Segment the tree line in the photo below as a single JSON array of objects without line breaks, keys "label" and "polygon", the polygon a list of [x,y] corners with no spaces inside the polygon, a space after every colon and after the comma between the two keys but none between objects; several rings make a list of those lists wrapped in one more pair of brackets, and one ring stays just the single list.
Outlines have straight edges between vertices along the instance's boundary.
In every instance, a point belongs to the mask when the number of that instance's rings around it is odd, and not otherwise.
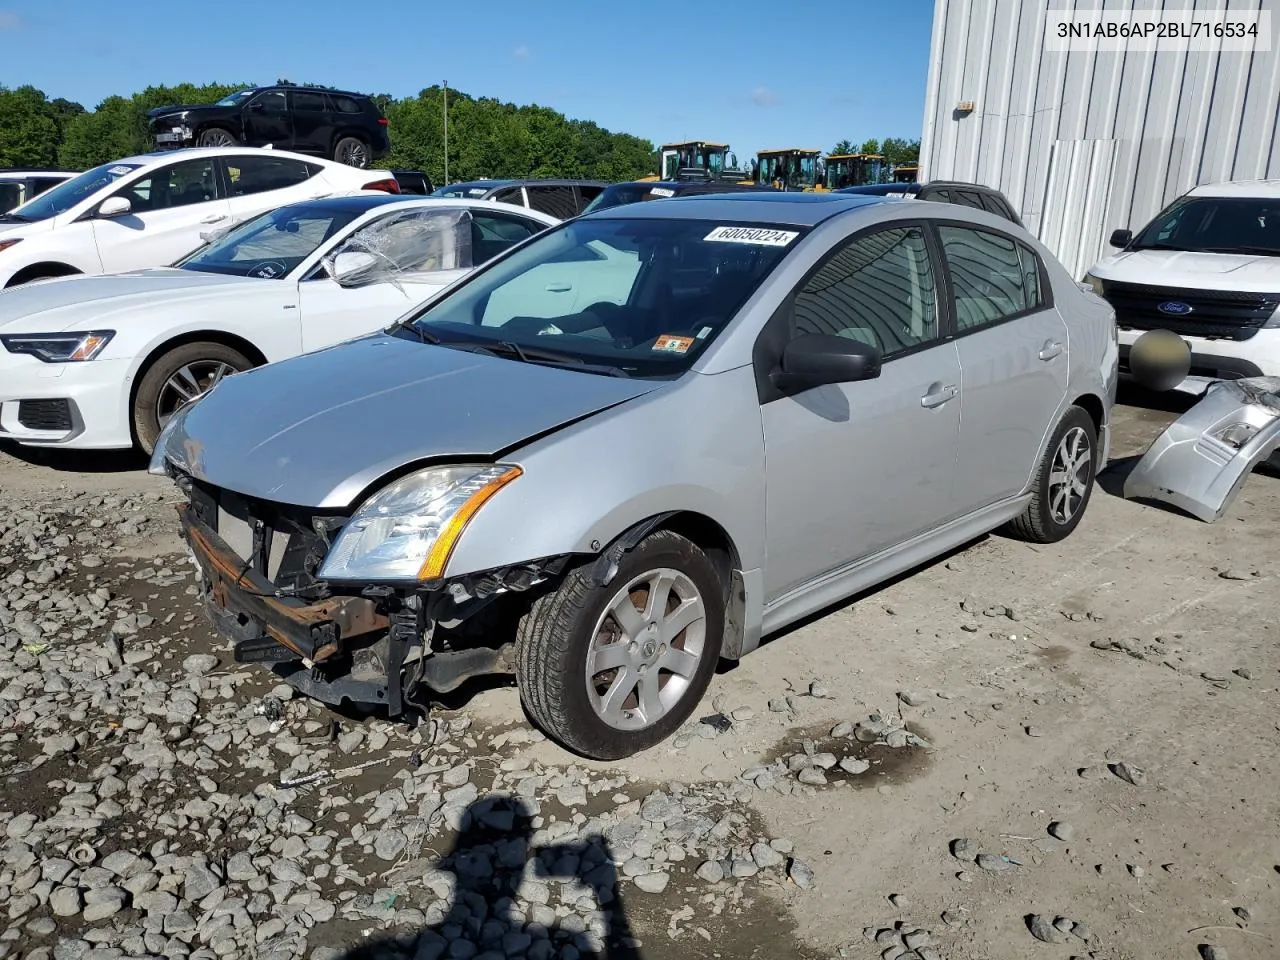
[{"label": "tree line", "polygon": [[887,138],[879,140],[873,138],[865,141],[859,146],[849,139],[841,140],[829,151],[829,155],[855,154],[878,154],[884,156],[887,162],[894,165],[900,165],[918,162],[921,143],[920,139],[910,140],[898,138]]},{"label": "tree line", "polygon": [[[449,181],[491,178],[560,177],[623,181],[657,173],[658,161],[654,143],[636,136],[609,131],[592,122],[570,119],[553,109],[536,105],[517,105],[448,89]],[[0,87],[0,167],[58,167],[76,171],[154,149],[146,118],[147,109],[166,105],[210,103],[253,84],[216,84],[151,86],[128,97],[111,95],[91,110],[62,98],[51,99],[34,86]],[[434,85],[411,97],[397,99],[385,94],[373,97],[389,119],[392,151],[379,165],[421,170],[437,185],[445,182],[444,120],[445,90]],[[917,158],[919,142],[891,139],[866,141],[859,151],[846,139],[831,152],[880,152],[896,164]]]}]

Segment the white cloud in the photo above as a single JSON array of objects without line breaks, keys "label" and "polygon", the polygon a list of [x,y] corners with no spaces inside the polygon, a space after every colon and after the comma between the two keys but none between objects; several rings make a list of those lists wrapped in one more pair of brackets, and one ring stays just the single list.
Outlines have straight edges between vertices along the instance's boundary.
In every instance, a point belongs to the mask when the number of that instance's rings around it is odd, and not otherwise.
[{"label": "white cloud", "polygon": [[531,50],[525,45],[522,44],[515,47],[512,54],[514,58],[523,61],[528,61],[531,57]]},{"label": "white cloud", "polygon": [[777,105],[781,100],[776,93],[763,86],[757,86],[750,95],[750,99],[753,104],[758,107],[769,107]]},{"label": "white cloud", "polygon": [[17,30],[21,28],[23,24],[21,19],[16,12],[4,9],[0,9],[0,30]]}]

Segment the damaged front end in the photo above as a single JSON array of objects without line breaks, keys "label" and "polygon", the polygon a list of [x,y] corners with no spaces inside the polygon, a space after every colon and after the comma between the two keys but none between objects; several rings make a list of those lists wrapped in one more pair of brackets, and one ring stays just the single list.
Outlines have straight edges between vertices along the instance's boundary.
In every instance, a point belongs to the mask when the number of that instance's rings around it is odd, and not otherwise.
[{"label": "damaged front end", "polygon": [[200,572],[207,612],[217,630],[231,641],[236,662],[264,664],[299,692],[336,707],[346,703],[385,710],[392,717],[426,706],[431,694],[452,691],[474,676],[513,673],[514,620],[524,608],[517,596],[560,573],[567,559],[563,557],[506,567],[464,577],[406,582],[324,578],[323,572],[344,527],[361,519],[261,501],[211,486],[178,471],[170,472],[189,500],[178,508],[182,532]]},{"label": "damaged front end", "polygon": [[1280,445],[1280,377],[1255,377],[1211,383],[1200,401],[1168,427],[1144,455],[1124,483],[1125,499],[1149,499],[1168,503],[1204,521],[1213,522],[1221,518],[1254,468],[1269,458],[1275,466]]}]

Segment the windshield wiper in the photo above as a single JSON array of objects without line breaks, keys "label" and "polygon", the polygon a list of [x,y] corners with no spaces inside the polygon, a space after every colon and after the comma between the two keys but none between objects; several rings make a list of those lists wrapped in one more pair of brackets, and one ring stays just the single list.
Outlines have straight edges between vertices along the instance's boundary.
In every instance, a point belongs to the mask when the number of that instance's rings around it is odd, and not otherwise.
[{"label": "windshield wiper", "polygon": [[1128,251],[1156,250],[1186,252],[1194,252],[1185,247],[1162,243],[1151,243],[1149,244],[1136,244],[1129,247]]},{"label": "windshield wiper", "polygon": [[0,215],[0,222],[21,223],[25,223],[36,222],[29,218],[15,213],[5,213]]},{"label": "windshield wiper", "polygon": [[384,332],[391,335],[398,335],[401,331],[408,330],[423,344],[439,345],[442,341],[439,337],[423,328],[418,326],[412,321],[401,321],[393,325]]},{"label": "windshield wiper", "polygon": [[507,355],[516,358],[521,362],[574,368],[583,371],[621,377],[631,376],[622,368],[611,365],[590,363],[578,356],[536,347],[522,346],[510,341],[497,341],[486,346],[490,352]]}]

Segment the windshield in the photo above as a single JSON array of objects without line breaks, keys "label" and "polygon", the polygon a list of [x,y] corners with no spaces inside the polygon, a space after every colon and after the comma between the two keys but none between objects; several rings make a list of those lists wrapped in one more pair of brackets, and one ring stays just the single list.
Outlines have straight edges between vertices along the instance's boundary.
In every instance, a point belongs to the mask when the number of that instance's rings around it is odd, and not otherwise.
[{"label": "windshield", "polygon": [[224,97],[216,102],[215,106],[229,107],[236,106],[248,99],[254,94],[255,90],[242,90]]},{"label": "windshield", "polygon": [[402,335],[482,349],[523,360],[584,366],[590,372],[669,378],[685,371],[721,331],[802,234],[801,229],[755,224],[746,226],[684,219],[608,219],[574,220],[543,235],[482,270],[413,319]]},{"label": "windshield", "polygon": [[583,209],[584,213],[642,201],[674,196],[675,191],[668,187],[651,185],[646,183],[630,183],[610,186],[603,191]]},{"label": "windshield", "polygon": [[270,211],[243,223],[195,251],[175,265],[187,270],[266,279],[282,279],[362,212],[357,210],[329,209],[308,204]]},{"label": "windshield", "polygon": [[1280,256],[1280,199],[1221,197],[1184,197],[1174,202],[1153,220],[1130,245],[1131,250],[1149,249]]},{"label": "windshield", "polygon": [[92,169],[64,182],[37,196],[8,215],[9,219],[31,222],[48,219],[65,212],[92,195],[139,168],[141,164],[123,163],[110,163]]}]

